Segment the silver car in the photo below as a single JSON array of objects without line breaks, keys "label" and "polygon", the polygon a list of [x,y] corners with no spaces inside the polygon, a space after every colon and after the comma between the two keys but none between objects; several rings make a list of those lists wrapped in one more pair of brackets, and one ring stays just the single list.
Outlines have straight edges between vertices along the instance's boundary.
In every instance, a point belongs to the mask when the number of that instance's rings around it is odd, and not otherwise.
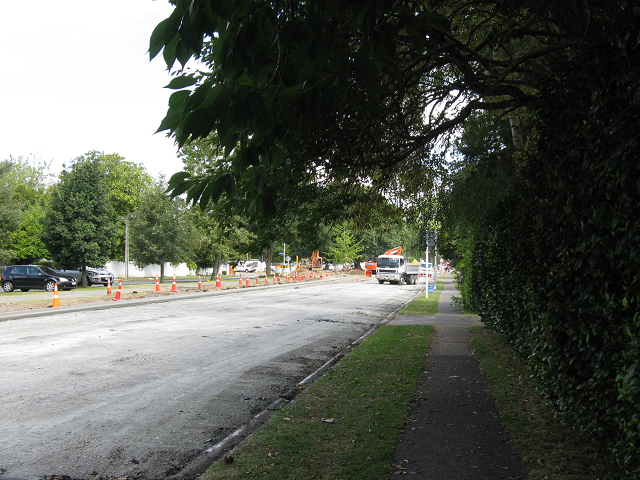
[{"label": "silver car", "polygon": [[[113,273],[107,270],[102,268],[86,267],[87,285],[100,284],[106,286],[109,281],[112,285],[114,282],[114,277]],[[79,284],[83,283],[81,281],[82,269],[78,269],[76,270],[59,270],[67,275],[73,276],[78,282]]]}]

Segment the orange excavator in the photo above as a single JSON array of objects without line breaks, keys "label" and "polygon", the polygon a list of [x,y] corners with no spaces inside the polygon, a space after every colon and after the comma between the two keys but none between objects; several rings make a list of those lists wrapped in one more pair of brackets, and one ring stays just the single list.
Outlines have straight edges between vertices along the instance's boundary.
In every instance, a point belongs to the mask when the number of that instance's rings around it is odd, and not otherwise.
[{"label": "orange excavator", "polygon": [[[365,270],[368,270],[374,272],[377,270],[377,259],[372,259],[365,263]],[[391,249],[385,252],[383,255],[401,255],[402,253],[403,248],[404,247],[400,246]]]},{"label": "orange excavator", "polygon": [[314,251],[312,252],[311,261],[311,268],[314,269],[322,269],[323,267],[323,260],[321,256],[320,258],[320,255],[319,251]]}]

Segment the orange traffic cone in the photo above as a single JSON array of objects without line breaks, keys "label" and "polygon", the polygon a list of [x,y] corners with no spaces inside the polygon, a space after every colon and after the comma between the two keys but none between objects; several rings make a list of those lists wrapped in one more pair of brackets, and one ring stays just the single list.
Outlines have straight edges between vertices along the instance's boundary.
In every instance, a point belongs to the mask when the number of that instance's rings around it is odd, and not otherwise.
[{"label": "orange traffic cone", "polygon": [[59,306],[58,286],[56,282],[54,288],[54,294],[52,308],[59,307]]},{"label": "orange traffic cone", "polygon": [[260,274],[258,272],[256,275],[256,282],[255,282],[257,286],[259,283],[259,278]]},{"label": "orange traffic cone", "polygon": [[239,277],[239,284],[241,287],[243,283],[242,282],[242,275],[240,272]]},{"label": "orange traffic cone", "polygon": [[221,276],[219,273],[216,278],[216,288],[221,288]]},{"label": "orange traffic cone", "polygon": [[173,278],[172,287],[171,292],[174,293],[178,293],[178,291],[176,281],[176,277],[174,273]]},{"label": "orange traffic cone", "polygon": [[246,275],[246,279],[245,284],[247,287],[250,286],[249,274],[247,271]]},{"label": "orange traffic cone", "polygon": [[286,281],[287,283],[290,282],[290,275],[287,271],[286,277]]},{"label": "orange traffic cone", "polygon": [[201,292],[203,288],[202,289],[201,275],[199,275],[198,288]]},{"label": "orange traffic cone", "polygon": [[268,284],[268,277],[266,273],[265,274],[265,278],[264,283],[267,284]]},{"label": "orange traffic cone", "polygon": [[107,294],[108,296],[112,295],[112,291],[109,277],[107,280]]},{"label": "orange traffic cone", "polygon": [[273,282],[275,285],[276,281],[276,275],[274,271],[273,276]]},{"label": "orange traffic cone", "polygon": [[159,282],[158,275],[156,275],[156,285],[155,290],[156,292],[160,292],[161,290]]},{"label": "orange traffic cone", "polygon": [[119,301],[121,298],[121,294],[122,280],[120,280],[119,283],[118,289],[115,296],[112,300],[115,301]]}]

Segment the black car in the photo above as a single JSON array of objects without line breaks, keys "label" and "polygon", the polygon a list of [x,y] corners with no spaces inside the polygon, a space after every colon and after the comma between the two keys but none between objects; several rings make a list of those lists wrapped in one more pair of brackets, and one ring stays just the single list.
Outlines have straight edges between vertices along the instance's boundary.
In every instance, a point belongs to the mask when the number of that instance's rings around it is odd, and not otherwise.
[{"label": "black car", "polygon": [[5,292],[11,292],[16,288],[26,292],[32,289],[43,289],[49,291],[54,291],[56,282],[60,290],[69,290],[77,286],[77,281],[73,278],[65,275],[51,268],[45,266],[31,265],[14,265],[7,267],[0,277],[0,281],[2,288]]}]

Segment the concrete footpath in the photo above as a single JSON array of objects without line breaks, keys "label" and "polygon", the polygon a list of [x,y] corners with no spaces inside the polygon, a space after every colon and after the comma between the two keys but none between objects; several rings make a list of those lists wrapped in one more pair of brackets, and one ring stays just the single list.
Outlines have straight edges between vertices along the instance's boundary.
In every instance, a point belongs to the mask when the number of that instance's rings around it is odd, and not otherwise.
[{"label": "concrete footpath", "polygon": [[489,392],[488,384],[470,347],[470,336],[466,329],[474,325],[482,325],[479,320],[466,317],[450,304],[455,291],[451,277],[447,275],[444,288],[438,304],[438,314],[433,316],[397,314],[389,325],[433,325],[436,329],[423,374],[419,382],[413,407],[409,414],[409,421],[397,447],[395,462],[396,470],[390,478],[397,478],[397,474],[409,475],[416,479],[451,480],[515,479],[524,480],[527,476],[527,468],[516,458],[500,419],[496,405]]}]

